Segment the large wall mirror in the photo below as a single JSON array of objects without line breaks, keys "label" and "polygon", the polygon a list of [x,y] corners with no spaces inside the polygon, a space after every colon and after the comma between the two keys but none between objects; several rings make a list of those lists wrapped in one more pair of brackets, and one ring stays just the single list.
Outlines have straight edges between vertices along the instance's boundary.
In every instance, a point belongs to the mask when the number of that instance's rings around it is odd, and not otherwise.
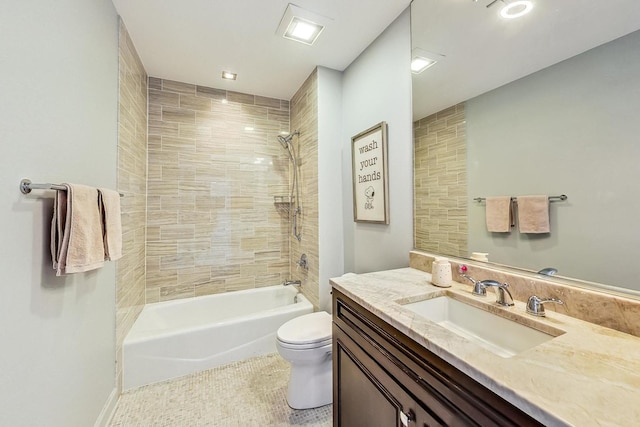
[{"label": "large wall mirror", "polygon": [[[413,55],[438,62],[413,77],[415,224],[415,248],[448,255],[467,257],[473,252],[489,253],[489,261],[535,272],[549,266],[558,270],[557,275],[640,295],[640,281],[635,266],[640,253],[640,2],[634,0],[599,1],[595,0],[531,1],[533,8],[526,15],[508,20],[500,15],[503,8],[513,2],[506,0],[414,0],[411,7]],[[520,234],[517,225],[505,234],[488,232],[485,221],[486,203],[473,200],[490,196],[563,195],[569,199],[550,203],[550,233]]]}]

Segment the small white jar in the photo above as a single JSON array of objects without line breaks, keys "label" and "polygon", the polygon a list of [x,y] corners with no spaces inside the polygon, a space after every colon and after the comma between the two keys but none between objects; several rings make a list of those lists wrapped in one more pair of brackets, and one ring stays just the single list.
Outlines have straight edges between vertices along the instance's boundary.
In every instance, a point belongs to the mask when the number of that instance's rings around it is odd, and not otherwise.
[{"label": "small white jar", "polygon": [[432,265],[432,284],[439,287],[450,287],[452,283],[452,272],[451,265],[447,258],[440,257],[436,257]]}]

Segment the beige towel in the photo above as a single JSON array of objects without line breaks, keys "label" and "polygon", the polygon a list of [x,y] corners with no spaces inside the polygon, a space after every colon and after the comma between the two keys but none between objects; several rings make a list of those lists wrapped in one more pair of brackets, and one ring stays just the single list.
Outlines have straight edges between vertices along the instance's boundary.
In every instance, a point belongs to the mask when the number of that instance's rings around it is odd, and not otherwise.
[{"label": "beige towel", "polygon": [[[53,215],[51,229],[51,252],[53,264],[53,269],[57,271],[59,264],[59,260],[62,254],[62,245],[66,220],[67,200],[67,191],[56,191],[55,195]],[[64,257],[66,257],[66,251],[65,249]]]},{"label": "beige towel", "polygon": [[514,225],[513,218],[513,205],[510,196],[499,196],[495,197],[486,197],[486,224],[489,232],[510,232],[511,227]]},{"label": "beige towel", "polygon": [[103,227],[103,235],[105,260],[114,261],[122,257],[122,226],[121,219],[120,196],[118,192],[109,189],[99,188],[99,197],[100,209],[102,217]]},{"label": "beige towel", "polygon": [[52,237],[51,248],[54,268],[57,275],[89,271],[104,266],[104,247],[103,243],[101,217],[98,205],[98,192],[95,188],[74,184],[61,184],[67,187],[67,192],[57,191],[54,209],[54,217],[52,221]]},{"label": "beige towel", "polygon": [[518,221],[520,233],[550,233],[549,208],[549,198],[545,195],[540,196],[523,196],[517,197],[518,211]]}]

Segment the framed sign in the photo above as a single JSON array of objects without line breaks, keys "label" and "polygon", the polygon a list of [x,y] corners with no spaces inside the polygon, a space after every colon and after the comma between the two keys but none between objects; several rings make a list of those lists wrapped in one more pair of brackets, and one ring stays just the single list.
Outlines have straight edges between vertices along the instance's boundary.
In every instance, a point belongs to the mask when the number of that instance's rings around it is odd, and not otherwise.
[{"label": "framed sign", "polygon": [[353,187],[354,221],[385,224],[389,223],[387,164],[387,122],[382,122],[362,132],[352,138],[352,161]]}]

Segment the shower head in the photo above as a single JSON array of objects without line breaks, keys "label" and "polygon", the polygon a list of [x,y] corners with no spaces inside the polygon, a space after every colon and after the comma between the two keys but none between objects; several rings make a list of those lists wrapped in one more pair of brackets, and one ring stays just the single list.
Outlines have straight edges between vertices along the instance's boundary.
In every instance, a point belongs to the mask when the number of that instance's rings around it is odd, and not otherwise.
[{"label": "shower head", "polygon": [[297,130],[294,131],[294,132],[288,135],[278,135],[277,137],[279,141],[284,148],[287,148],[294,136],[298,135],[301,133]]},{"label": "shower head", "polygon": [[286,136],[282,135],[278,135],[277,138],[281,144],[284,148],[287,148],[288,144],[292,138],[292,135],[288,135]]}]

